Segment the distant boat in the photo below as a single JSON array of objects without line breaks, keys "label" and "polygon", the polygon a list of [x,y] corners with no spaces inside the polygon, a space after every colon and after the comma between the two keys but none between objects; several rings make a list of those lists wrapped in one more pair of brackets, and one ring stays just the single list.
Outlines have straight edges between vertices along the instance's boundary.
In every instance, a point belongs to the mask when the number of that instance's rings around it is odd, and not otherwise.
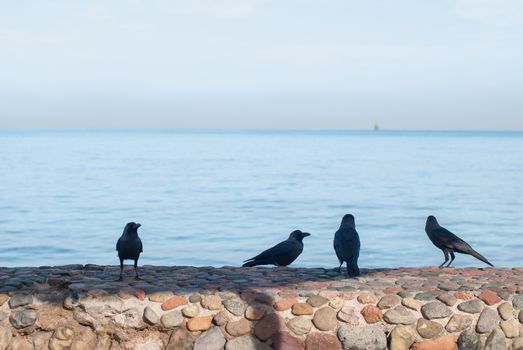
[{"label": "distant boat", "polygon": [[375,131],[379,131],[380,129],[378,124],[376,124],[378,123],[374,124],[374,126],[373,130]]}]

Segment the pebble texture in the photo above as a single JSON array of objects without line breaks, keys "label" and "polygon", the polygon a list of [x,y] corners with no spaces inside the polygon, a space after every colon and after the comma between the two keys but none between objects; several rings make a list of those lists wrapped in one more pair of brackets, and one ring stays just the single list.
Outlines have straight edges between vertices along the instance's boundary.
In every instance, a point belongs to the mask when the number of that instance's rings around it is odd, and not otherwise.
[{"label": "pebble texture", "polygon": [[118,283],[119,266],[69,265],[54,267],[0,268],[0,349],[66,349],[77,350],[100,349],[166,349],[170,350],[215,349],[290,349],[310,350],[319,349],[405,350],[414,349],[523,349],[523,269],[468,269],[440,268],[362,269],[362,277],[352,279],[331,269],[315,268],[224,268],[179,266],[170,267],[146,266],[140,268],[142,280],[134,280],[132,265],[124,270],[124,281]]}]

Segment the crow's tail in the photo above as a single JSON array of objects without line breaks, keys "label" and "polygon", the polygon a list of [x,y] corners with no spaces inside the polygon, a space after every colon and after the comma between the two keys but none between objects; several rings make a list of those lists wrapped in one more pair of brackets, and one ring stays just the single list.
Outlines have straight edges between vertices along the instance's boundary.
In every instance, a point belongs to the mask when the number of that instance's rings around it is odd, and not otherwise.
[{"label": "crow's tail", "polygon": [[471,250],[471,251],[467,253],[473,256],[479,260],[493,267],[494,265],[487,260],[486,258],[476,251],[472,249]]},{"label": "crow's tail", "polygon": [[256,260],[252,260],[252,261],[245,262],[242,266],[243,267],[252,267],[262,264],[261,262]]}]

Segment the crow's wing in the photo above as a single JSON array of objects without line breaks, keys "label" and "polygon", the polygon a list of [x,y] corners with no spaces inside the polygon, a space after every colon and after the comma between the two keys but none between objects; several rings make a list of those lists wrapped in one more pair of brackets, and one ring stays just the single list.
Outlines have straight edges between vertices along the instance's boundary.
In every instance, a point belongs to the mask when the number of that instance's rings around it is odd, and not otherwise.
[{"label": "crow's wing", "polygon": [[143,252],[143,247],[141,239],[138,238],[139,250],[139,252]]},{"label": "crow's wing", "polygon": [[460,238],[448,230],[444,228],[439,228],[434,231],[436,238],[442,246],[456,251],[468,254],[472,249],[470,245]]},{"label": "crow's wing", "polygon": [[360,242],[358,234],[356,230],[352,229],[339,229],[335,235],[334,244],[336,253],[338,257],[346,260],[352,257],[358,257],[360,248]]},{"label": "crow's wing", "polygon": [[120,237],[117,242],[116,246],[116,250],[119,251],[121,246],[121,237]]},{"label": "crow's wing", "polygon": [[246,260],[245,261],[259,260],[263,260],[278,256],[287,254],[291,252],[296,249],[298,242],[288,240],[281,242],[273,247],[266,250],[254,257]]}]

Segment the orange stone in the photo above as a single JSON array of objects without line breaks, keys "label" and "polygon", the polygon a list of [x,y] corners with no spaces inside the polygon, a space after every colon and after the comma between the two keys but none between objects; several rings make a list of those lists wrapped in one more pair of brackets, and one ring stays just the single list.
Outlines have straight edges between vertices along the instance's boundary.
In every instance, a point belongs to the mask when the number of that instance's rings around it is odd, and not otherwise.
[{"label": "orange stone", "polygon": [[273,306],[275,310],[280,311],[284,311],[290,309],[292,306],[293,305],[298,302],[296,298],[288,298],[284,299],[281,299],[274,303]]},{"label": "orange stone", "polygon": [[145,298],[146,294],[144,290],[138,290],[133,293],[135,297],[141,301],[145,300]]},{"label": "orange stone", "polygon": [[488,305],[493,305],[499,303],[502,299],[494,292],[488,290],[484,291],[477,297]]},{"label": "orange stone", "polygon": [[401,291],[403,291],[403,288],[398,286],[399,287],[388,287],[383,290],[384,294],[388,295],[391,294],[395,294]]},{"label": "orange stone", "polygon": [[453,336],[447,335],[449,336],[443,336],[432,340],[428,340],[414,343],[411,348],[411,350],[457,350],[456,340]]},{"label": "orange stone", "polygon": [[361,313],[368,324],[371,324],[376,323],[381,321],[383,317],[382,311],[380,309],[373,305],[366,305],[361,311]]},{"label": "orange stone", "polygon": [[213,316],[209,316],[195,317],[187,321],[187,329],[191,331],[205,331],[210,328],[211,322],[213,318]]},{"label": "orange stone", "polygon": [[173,309],[179,306],[187,304],[187,301],[185,297],[175,295],[166,300],[161,306],[162,310],[166,311],[169,310]]},{"label": "orange stone", "polygon": [[459,299],[468,301],[473,299],[475,298],[473,293],[471,292],[463,291],[459,291],[455,293],[454,292],[454,296]]}]

